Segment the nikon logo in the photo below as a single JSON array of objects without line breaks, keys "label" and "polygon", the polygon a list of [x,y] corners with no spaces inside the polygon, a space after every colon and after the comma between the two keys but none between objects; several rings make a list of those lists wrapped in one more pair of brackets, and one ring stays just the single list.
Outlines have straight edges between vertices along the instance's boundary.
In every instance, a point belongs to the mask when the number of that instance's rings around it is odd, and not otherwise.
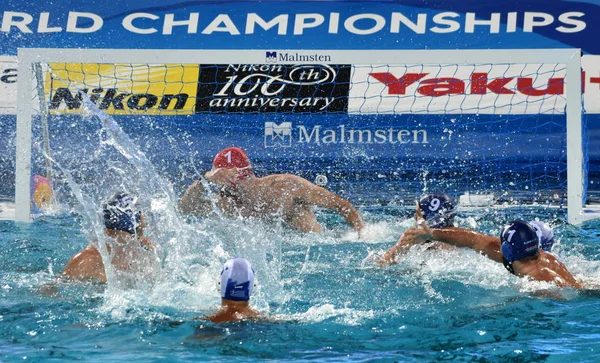
[{"label": "nikon logo", "polygon": [[[111,89],[95,88],[88,92],[88,89],[81,90],[88,95],[90,99],[99,109],[104,110],[110,109],[119,110],[142,111],[151,109],[164,110],[183,110],[189,97],[187,93],[158,95],[146,93],[142,94],[135,94],[124,92],[120,92],[116,89]],[[57,110],[65,108],[69,110],[77,110],[81,108],[82,104],[82,96],[76,91],[72,92],[67,88],[58,88],[52,96],[49,105],[49,110]]]}]

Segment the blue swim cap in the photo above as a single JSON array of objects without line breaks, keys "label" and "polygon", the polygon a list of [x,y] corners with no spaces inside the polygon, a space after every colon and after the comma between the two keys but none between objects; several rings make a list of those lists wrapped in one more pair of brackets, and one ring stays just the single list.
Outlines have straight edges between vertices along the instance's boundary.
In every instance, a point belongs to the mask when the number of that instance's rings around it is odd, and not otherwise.
[{"label": "blue swim cap", "polygon": [[547,252],[551,252],[552,247],[555,241],[554,241],[552,228],[543,222],[539,221],[531,221],[530,224],[535,230],[539,240],[539,247],[543,250]]},{"label": "blue swim cap", "polygon": [[136,204],[136,199],[127,193],[119,192],[114,195],[103,204],[103,212],[105,227],[109,229],[113,229],[128,232],[134,234],[136,226],[139,226],[141,217],[141,212]]},{"label": "blue swim cap", "polygon": [[236,301],[249,301],[254,285],[254,271],[249,261],[243,258],[235,258],[229,260],[224,264],[221,272],[220,281],[221,298]]},{"label": "blue swim cap", "polygon": [[451,197],[444,193],[434,193],[423,196],[419,202],[420,208],[427,223],[430,228],[443,228],[452,226],[453,219],[456,213],[456,207]]},{"label": "blue swim cap", "polygon": [[507,261],[511,262],[535,255],[537,254],[539,241],[535,230],[530,224],[522,220],[514,220],[502,229],[500,236],[501,242],[501,250],[503,258]]}]

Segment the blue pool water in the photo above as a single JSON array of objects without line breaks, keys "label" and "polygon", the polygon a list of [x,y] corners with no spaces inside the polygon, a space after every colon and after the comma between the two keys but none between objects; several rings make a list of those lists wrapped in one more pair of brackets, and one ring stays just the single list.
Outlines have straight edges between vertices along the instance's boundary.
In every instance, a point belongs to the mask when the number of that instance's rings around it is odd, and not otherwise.
[{"label": "blue pool water", "polygon": [[[66,211],[39,218],[31,225],[0,221],[0,361],[81,359],[99,361],[250,361],[266,359],[277,361],[492,361],[596,362],[600,345],[600,293],[560,290],[549,285],[527,281],[508,274],[502,266],[466,249],[426,252],[416,246],[394,267],[381,269],[364,259],[371,253],[388,249],[412,223],[409,209],[362,210],[368,225],[364,238],[359,241],[339,217],[323,213],[319,216],[329,229],[321,235],[301,235],[278,226],[214,218],[184,221],[191,229],[173,234],[171,239],[153,234],[162,260],[161,276],[153,285],[125,286],[110,283],[106,286],[57,283],[53,295],[49,288],[70,257],[89,243],[80,218]],[[565,215],[555,208],[513,209],[462,211],[457,225],[496,235],[500,223],[515,217],[552,221],[559,242],[554,249],[572,272],[593,287],[600,289],[599,222],[589,222],[580,228],[561,223]],[[191,319],[214,310],[220,302],[215,282],[221,263],[234,254],[248,257],[256,266],[259,288],[253,303],[274,321],[259,323],[247,322],[219,325]],[[538,297],[542,292],[555,298]]]},{"label": "blue pool water", "polygon": [[[360,240],[338,216],[319,210],[319,218],[328,229],[324,234],[298,234],[278,224],[225,218],[216,213],[205,219],[182,219],[175,207],[182,188],[173,185],[190,183],[161,172],[160,163],[152,163],[139,146],[108,116],[92,108],[92,116],[80,120],[95,131],[84,138],[87,146],[71,151],[66,143],[53,150],[54,185],[59,202],[58,207],[30,224],[0,223],[0,361],[65,359],[99,361],[247,361],[268,359],[274,361],[503,361],[596,361],[600,343],[600,268],[599,222],[589,222],[581,227],[567,226],[564,209],[546,207],[461,210],[457,225],[496,235],[501,225],[514,218],[539,219],[552,224],[558,242],[555,251],[575,275],[587,283],[591,291],[578,292],[520,279],[507,273],[502,266],[474,252],[463,249],[426,252],[420,245],[401,257],[397,266],[383,269],[372,263],[372,256],[392,246],[404,230],[414,225],[410,200],[378,208],[360,207],[368,227]],[[149,221],[146,233],[155,245],[160,262],[153,274],[138,278],[109,275],[108,285],[71,284],[55,280],[69,259],[94,239],[104,239],[100,210],[102,201],[116,190],[126,190],[140,197],[139,203]],[[215,311],[220,302],[216,281],[224,261],[235,256],[248,258],[255,267],[259,284],[251,303],[269,317],[269,321],[215,325],[193,318]],[[197,179],[201,171],[181,172]],[[372,188],[380,194],[393,192]]]}]

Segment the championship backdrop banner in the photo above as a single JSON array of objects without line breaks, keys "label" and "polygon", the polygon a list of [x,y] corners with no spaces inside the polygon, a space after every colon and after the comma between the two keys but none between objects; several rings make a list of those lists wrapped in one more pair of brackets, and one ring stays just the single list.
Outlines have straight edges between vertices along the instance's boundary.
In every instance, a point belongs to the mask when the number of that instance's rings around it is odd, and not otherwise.
[{"label": "championship backdrop banner", "polygon": [[51,2],[37,1],[4,0],[0,8],[0,54],[14,55],[18,47],[124,48],[205,49],[432,49],[564,47],[581,48],[585,53],[600,54],[600,43],[596,40],[600,31],[599,1],[539,0],[476,1],[460,0],[450,2],[413,0],[399,2],[389,1],[263,1],[200,1],[190,2],[166,0],[155,6],[141,0],[123,2],[105,1],[84,2],[72,0]]}]

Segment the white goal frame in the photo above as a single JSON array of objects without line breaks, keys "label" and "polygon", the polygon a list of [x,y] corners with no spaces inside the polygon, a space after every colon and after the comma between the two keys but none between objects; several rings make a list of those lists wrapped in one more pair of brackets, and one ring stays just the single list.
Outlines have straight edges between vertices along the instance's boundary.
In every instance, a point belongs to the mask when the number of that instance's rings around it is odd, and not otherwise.
[{"label": "white goal frame", "polygon": [[[444,64],[467,65],[487,63],[520,64],[558,63],[566,65],[566,82],[567,162],[567,187],[568,219],[570,224],[578,224],[583,221],[582,214],[584,190],[583,165],[581,71],[581,50],[575,49],[433,50],[283,50],[269,49],[269,51],[305,54],[328,54],[332,62],[308,61],[278,62],[278,64],[321,64],[325,63],[382,65],[409,64],[437,65]],[[17,118],[15,186],[15,221],[30,222],[30,191],[32,139],[32,80],[35,79],[34,63],[66,62],[81,63],[123,63],[154,64],[177,63],[208,64],[265,64],[265,50],[171,50],[109,49],[64,49],[20,48],[18,52]]]}]

